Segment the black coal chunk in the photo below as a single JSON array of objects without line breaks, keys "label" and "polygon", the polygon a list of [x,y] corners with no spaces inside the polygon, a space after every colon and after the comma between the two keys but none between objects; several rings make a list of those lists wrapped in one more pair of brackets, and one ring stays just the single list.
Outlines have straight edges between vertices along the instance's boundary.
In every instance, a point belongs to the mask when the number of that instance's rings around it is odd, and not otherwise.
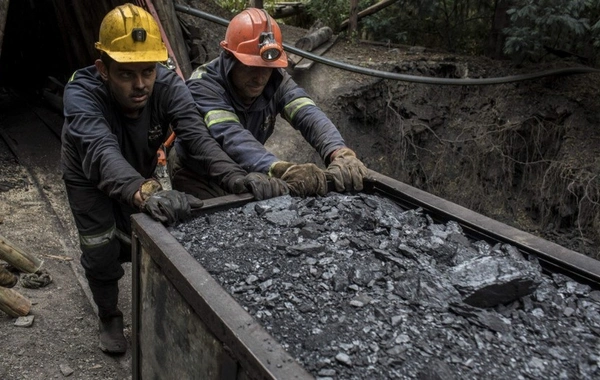
[{"label": "black coal chunk", "polygon": [[600,293],[565,276],[543,274],[534,257],[525,257],[514,247],[504,244],[493,245],[468,238],[456,222],[436,223],[420,209],[404,210],[389,199],[376,195],[362,194],[354,195],[331,193],[324,197],[300,199],[288,196],[262,201],[200,217],[172,228],[171,232],[193,257],[317,379],[469,379],[598,378],[600,362]]}]

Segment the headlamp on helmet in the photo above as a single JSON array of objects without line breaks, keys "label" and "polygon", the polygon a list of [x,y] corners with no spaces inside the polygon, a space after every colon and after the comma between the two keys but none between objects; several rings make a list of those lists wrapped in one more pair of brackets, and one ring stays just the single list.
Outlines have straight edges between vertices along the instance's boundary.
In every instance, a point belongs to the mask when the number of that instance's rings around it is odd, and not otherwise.
[{"label": "headlamp on helmet", "polygon": [[257,8],[248,8],[234,17],[230,22],[226,32],[225,38],[220,44],[222,48],[231,53],[242,63],[247,66],[258,67],[283,68],[288,66],[287,57],[282,45],[282,38],[281,31],[277,23],[269,15],[266,10]]},{"label": "headlamp on helmet", "polygon": [[146,39],[147,34],[145,29],[141,28],[134,28],[132,31],[132,38],[134,42],[144,42]]},{"label": "headlamp on helmet", "polygon": [[259,53],[262,59],[267,62],[271,62],[276,60],[280,57],[282,53],[282,49],[280,45],[275,40],[271,25],[270,18],[266,10],[263,9],[267,20],[267,31],[260,34],[259,41]]},{"label": "headlamp on helmet", "polygon": [[150,13],[143,9],[130,3],[126,3],[113,9],[104,18],[101,24],[99,34],[99,40],[94,46],[99,50],[105,53],[114,60],[121,63],[144,62],[165,62],[168,57],[166,46],[162,40],[159,25]]}]

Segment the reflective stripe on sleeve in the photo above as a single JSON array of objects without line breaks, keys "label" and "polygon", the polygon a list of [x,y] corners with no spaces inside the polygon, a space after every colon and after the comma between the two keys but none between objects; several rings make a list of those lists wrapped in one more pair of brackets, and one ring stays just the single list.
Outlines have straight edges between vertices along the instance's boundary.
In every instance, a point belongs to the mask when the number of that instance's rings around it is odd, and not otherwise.
[{"label": "reflective stripe on sleeve", "polygon": [[299,109],[305,106],[311,105],[313,106],[317,105],[310,98],[306,97],[302,97],[295,99],[289,103],[284,107],[284,114],[286,119],[291,121]]},{"label": "reflective stripe on sleeve", "polygon": [[80,242],[82,247],[93,248],[103,245],[108,244],[114,237],[116,233],[116,227],[114,224],[111,228],[101,233],[93,235],[80,235]]},{"label": "reflective stripe on sleeve", "polygon": [[205,66],[204,65],[196,68],[191,74],[189,78],[190,79],[201,79],[202,75],[206,73],[207,71]]},{"label": "reflective stripe on sleeve", "polygon": [[235,122],[239,123],[240,121],[238,117],[235,113],[229,111],[221,110],[212,110],[214,111],[209,111],[206,115],[204,119],[207,128],[209,128],[213,125],[220,123],[227,122]]}]

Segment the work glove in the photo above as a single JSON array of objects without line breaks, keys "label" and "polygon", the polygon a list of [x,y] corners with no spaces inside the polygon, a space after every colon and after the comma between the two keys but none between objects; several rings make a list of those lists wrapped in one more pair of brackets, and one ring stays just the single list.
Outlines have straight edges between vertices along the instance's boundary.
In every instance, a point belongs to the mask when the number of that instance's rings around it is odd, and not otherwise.
[{"label": "work glove", "polygon": [[244,184],[254,196],[256,200],[261,200],[268,199],[279,196],[289,194],[290,190],[286,182],[279,178],[271,177],[262,173],[254,172],[244,176]]},{"label": "work glove", "polygon": [[235,194],[247,193],[250,190],[246,187],[245,182],[246,176],[238,175],[231,178],[226,182],[224,184],[225,189],[228,193]]},{"label": "work glove", "polygon": [[331,161],[325,172],[327,180],[333,182],[333,183],[337,192],[350,191],[359,191],[363,189],[363,179],[367,174],[368,171],[366,167],[356,156],[355,152],[348,148],[341,148],[331,153]]},{"label": "work glove", "polygon": [[191,195],[175,190],[163,190],[159,183],[155,180],[146,180],[140,187],[140,194],[142,198],[141,210],[147,213],[154,219],[168,225],[172,225],[179,221],[185,220],[190,217],[192,208],[199,208],[203,206],[203,201]]},{"label": "work glove", "polygon": [[271,165],[269,172],[270,177],[279,178],[287,183],[291,195],[304,197],[317,195],[324,196],[327,192],[327,181],[324,171],[312,163],[302,164],[298,164],[282,161],[277,161]]}]

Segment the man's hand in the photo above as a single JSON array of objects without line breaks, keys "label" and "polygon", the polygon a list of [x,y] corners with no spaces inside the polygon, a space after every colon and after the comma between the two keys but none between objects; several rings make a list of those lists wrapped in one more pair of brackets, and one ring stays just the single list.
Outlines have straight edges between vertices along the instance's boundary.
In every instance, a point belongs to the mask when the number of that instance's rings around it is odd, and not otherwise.
[{"label": "man's hand", "polygon": [[228,193],[235,194],[247,193],[250,190],[246,187],[245,182],[246,176],[238,175],[237,175],[228,180],[225,184],[225,189]]},{"label": "man's hand", "polygon": [[317,195],[324,196],[327,192],[327,182],[325,172],[315,165],[311,163],[303,164],[295,164],[283,161],[278,161],[272,165],[269,172],[270,176],[281,179],[286,182],[290,190],[291,195],[304,197]]},{"label": "man's hand", "polygon": [[348,148],[341,148],[331,154],[331,162],[325,171],[327,179],[332,181],[334,183],[336,191],[340,192],[347,191],[359,191],[363,189],[363,179],[367,174],[367,168],[356,156],[355,152]]},{"label": "man's hand", "polygon": [[254,195],[255,199],[260,200],[268,199],[279,196],[289,194],[290,191],[286,182],[278,178],[272,177],[262,173],[254,172],[244,176],[244,184],[250,191]]},{"label": "man's hand", "polygon": [[142,204],[142,210],[147,213],[156,220],[168,225],[172,225],[179,221],[183,221],[191,216],[191,209],[202,207],[203,203],[201,200],[191,195],[180,192],[176,190],[161,190],[149,196]]}]

